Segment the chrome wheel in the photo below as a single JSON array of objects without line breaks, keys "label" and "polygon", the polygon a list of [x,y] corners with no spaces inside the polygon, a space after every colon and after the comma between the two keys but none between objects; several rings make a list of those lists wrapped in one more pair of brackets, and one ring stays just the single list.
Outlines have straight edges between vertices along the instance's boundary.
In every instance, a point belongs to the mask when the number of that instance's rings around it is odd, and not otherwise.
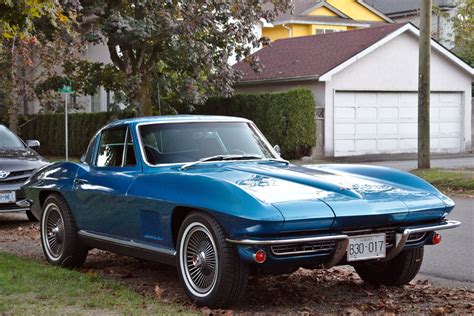
[{"label": "chrome wheel", "polygon": [[60,258],[63,252],[64,247],[65,237],[64,221],[60,211],[57,205],[52,203],[47,205],[44,211],[42,221],[42,238],[47,254],[50,258],[54,260]]},{"label": "chrome wheel", "polygon": [[216,284],[218,273],[218,261],[217,248],[211,233],[203,224],[195,222],[189,225],[186,229],[181,240],[180,249],[180,266],[183,277],[188,289],[195,295],[201,297],[205,296],[210,293]]}]

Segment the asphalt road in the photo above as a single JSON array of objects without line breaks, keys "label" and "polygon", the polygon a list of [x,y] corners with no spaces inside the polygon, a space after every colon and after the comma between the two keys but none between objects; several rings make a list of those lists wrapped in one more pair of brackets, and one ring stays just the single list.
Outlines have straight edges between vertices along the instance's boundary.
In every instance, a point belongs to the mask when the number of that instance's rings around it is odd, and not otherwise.
[{"label": "asphalt road", "polygon": [[417,279],[427,279],[434,284],[442,286],[459,286],[463,287],[474,288],[474,198],[453,197],[456,207],[448,218],[461,221],[462,225],[458,228],[449,230],[441,231],[442,241],[438,246],[426,246],[423,263]]}]

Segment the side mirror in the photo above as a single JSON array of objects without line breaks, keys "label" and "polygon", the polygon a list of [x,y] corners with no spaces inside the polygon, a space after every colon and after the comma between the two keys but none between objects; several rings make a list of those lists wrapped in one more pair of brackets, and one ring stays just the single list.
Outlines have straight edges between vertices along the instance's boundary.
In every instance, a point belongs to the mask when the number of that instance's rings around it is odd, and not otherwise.
[{"label": "side mirror", "polygon": [[281,154],[281,150],[279,145],[275,145],[273,148],[276,153],[280,156]]},{"label": "side mirror", "polygon": [[84,155],[81,155],[80,160],[80,162],[86,164],[86,154],[82,154]]},{"label": "side mirror", "polygon": [[37,140],[28,140],[27,139],[26,144],[29,148],[35,149],[38,149],[40,146],[40,142]]}]

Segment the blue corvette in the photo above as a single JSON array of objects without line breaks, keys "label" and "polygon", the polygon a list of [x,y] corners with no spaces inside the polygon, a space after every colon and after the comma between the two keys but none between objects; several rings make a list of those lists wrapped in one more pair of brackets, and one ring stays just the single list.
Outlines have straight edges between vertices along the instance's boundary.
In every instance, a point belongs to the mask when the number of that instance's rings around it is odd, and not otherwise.
[{"label": "blue corvette", "polygon": [[321,165],[310,168],[292,165],[282,159],[252,122],[241,118],[202,116],[163,116],[116,121],[104,127],[92,139],[80,163],[62,162],[51,164],[37,171],[23,187],[34,214],[41,222],[41,238],[45,257],[51,264],[72,267],[81,265],[85,260],[89,249],[98,248],[149,260],[176,265],[183,288],[193,302],[212,307],[222,307],[233,303],[242,296],[250,273],[271,274],[291,273],[300,267],[321,268],[351,264],[366,283],[393,285],[406,284],[415,277],[422,263],[424,246],[438,244],[441,240],[437,231],[457,227],[461,223],[445,218],[454,207],[453,201],[426,182],[411,174],[387,168],[352,165]]}]

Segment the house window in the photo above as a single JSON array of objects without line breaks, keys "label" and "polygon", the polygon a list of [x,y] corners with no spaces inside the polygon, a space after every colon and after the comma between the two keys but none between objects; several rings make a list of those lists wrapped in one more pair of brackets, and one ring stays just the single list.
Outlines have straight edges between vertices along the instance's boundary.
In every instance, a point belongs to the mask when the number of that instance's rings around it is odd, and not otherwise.
[{"label": "house window", "polygon": [[101,110],[101,94],[100,87],[98,87],[95,94],[91,96],[91,112],[100,112]]},{"label": "house window", "polygon": [[338,32],[338,30],[332,29],[316,29],[316,33],[317,35],[322,34],[337,32]]}]

